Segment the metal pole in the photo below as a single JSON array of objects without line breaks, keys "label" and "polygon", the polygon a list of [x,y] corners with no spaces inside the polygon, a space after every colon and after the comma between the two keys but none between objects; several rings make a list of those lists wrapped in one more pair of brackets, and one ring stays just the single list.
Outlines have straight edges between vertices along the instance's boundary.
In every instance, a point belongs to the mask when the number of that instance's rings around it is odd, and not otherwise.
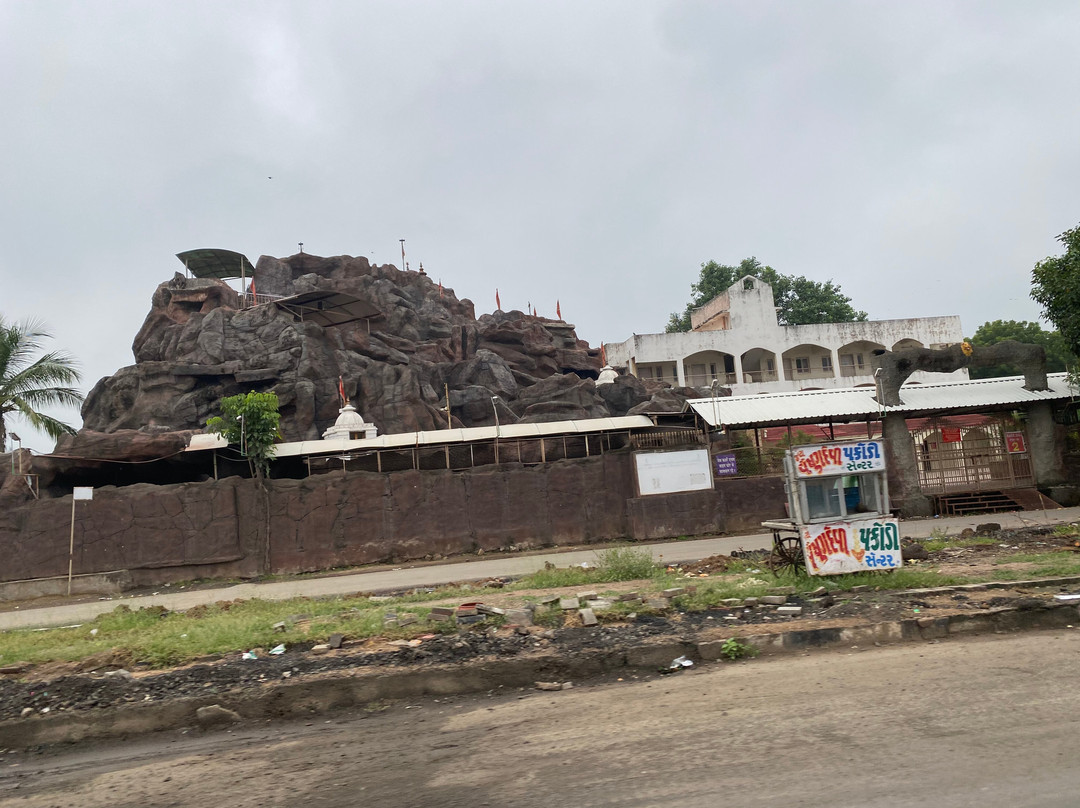
[{"label": "metal pole", "polygon": [[247,297],[246,288],[246,269],[244,264],[244,260],[241,256],[240,263],[242,284],[241,285],[241,302],[242,300],[241,308],[246,308],[246,301]]},{"label": "metal pole", "polygon": [[71,527],[70,525],[69,554],[69,566],[67,580],[67,596],[71,595],[73,571],[74,526],[75,522],[75,495],[73,491],[72,496]]},{"label": "metal pole", "polygon": [[405,269],[405,246],[404,248],[405,239],[399,239],[401,245],[401,249],[402,263],[401,270],[404,271]]},{"label": "metal pole", "polygon": [[448,384],[444,384],[445,395],[446,399],[447,429],[452,429],[451,411],[450,404],[449,395]]}]

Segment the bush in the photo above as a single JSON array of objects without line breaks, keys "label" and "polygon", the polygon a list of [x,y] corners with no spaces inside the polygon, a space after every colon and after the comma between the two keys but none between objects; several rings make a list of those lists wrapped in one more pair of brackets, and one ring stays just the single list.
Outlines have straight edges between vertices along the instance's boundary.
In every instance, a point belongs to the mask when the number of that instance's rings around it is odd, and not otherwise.
[{"label": "bush", "polygon": [[630,547],[614,547],[597,554],[598,558],[598,580],[608,582],[625,581],[652,578],[662,568],[654,561],[649,550]]}]

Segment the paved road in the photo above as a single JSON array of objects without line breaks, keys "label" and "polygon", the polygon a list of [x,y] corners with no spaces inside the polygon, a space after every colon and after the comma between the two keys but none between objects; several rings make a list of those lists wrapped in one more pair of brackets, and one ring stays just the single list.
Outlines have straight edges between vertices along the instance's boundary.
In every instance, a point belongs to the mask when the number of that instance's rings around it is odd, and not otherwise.
[{"label": "paved road", "polygon": [[[132,609],[161,605],[171,610],[184,610],[200,604],[240,598],[258,598],[280,600],[303,596],[312,597],[398,590],[494,577],[524,575],[543,568],[547,561],[563,567],[584,562],[596,563],[596,551],[590,549],[527,555],[506,555],[480,560],[323,576],[308,576],[282,581],[233,585],[227,587],[186,591],[163,591],[157,594],[122,599]],[[901,535],[919,538],[929,537],[934,530],[946,530],[951,534],[990,520],[1007,528],[1059,524],[1080,519],[1080,508],[1063,509],[995,514],[987,516],[908,520],[903,521]],[[0,630],[69,625],[85,622],[116,607],[117,599],[36,607],[32,603],[15,611],[0,612]],[[771,546],[771,534],[750,535],[637,545],[650,550],[654,557],[667,563],[694,561],[716,554],[727,554],[736,549],[761,549]]]},{"label": "paved road", "polygon": [[0,765],[0,807],[80,806],[84,808],[190,806],[407,806],[536,808],[555,806],[802,808],[963,808],[1074,808],[1080,793],[1080,761],[1074,749],[1080,726],[1080,691],[1070,683],[1080,649],[1080,631],[1060,630],[868,649],[815,652],[804,656],[702,666],[671,677],[614,678],[555,693],[530,691],[464,698],[426,698],[326,720],[238,728],[228,735],[170,732],[151,739],[69,748],[53,753],[3,755]]}]

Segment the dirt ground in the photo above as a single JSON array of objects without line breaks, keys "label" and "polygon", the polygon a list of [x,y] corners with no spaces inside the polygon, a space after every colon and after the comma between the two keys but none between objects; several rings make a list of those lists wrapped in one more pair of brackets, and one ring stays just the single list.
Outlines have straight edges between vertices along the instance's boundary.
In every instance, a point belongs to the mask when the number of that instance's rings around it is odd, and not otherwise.
[{"label": "dirt ground", "polygon": [[[560,628],[471,625],[453,634],[422,634],[418,642],[372,640],[349,643],[324,655],[313,655],[308,645],[291,646],[285,654],[244,661],[236,654],[164,671],[141,670],[121,657],[105,654],[77,663],[49,663],[0,675],[0,720],[16,718],[25,712],[80,711],[128,703],[217,694],[293,678],[310,677],[335,671],[440,664],[545,653],[573,654],[596,649],[618,650],[668,638],[685,638],[699,641],[788,630],[794,626],[805,629],[961,613],[1003,606],[1034,609],[1052,600],[1062,587],[1014,587],[975,591],[926,594],[872,589],[813,597],[789,594],[787,603],[804,607],[801,616],[780,616],[772,608],[714,608],[704,612],[668,611],[602,619],[600,627],[583,628],[575,616]],[[1014,569],[1022,573],[1033,565],[1007,562],[1010,555],[1055,550],[1068,554],[1079,551],[1074,538],[1060,536],[1045,528],[994,532],[992,544],[937,550],[916,563],[933,565],[938,571],[966,576],[988,573],[992,569]],[[582,586],[566,590],[503,593],[496,589],[484,590],[482,602],[498,607],[529,594],[575,594]],[[694,577],[722,572],[731,559],[718,556],[680,568],[691,585]],[[604,592],[625,592],[637,589],[634,582],[602,585]]]}]

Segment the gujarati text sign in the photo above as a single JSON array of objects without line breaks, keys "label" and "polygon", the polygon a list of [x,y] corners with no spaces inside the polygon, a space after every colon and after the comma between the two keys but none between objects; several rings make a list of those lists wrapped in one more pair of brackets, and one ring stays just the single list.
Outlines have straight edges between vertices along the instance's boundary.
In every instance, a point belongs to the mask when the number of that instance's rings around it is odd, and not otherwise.
[{"label": "gujarati text sign", "polygon": [[807,572],[814,575],[829,575],[898,568],[903,564],[901,553],[898,523],[894,517],[809,525],[801,529]]},{"label": "gujarati text sign", "polygon": [[857,473],[867,471],[880,471],[885,469],[885,459],[882,441],[859,441],[798,447],[792,449],[792,459],[796,477],[805,478]]}]

